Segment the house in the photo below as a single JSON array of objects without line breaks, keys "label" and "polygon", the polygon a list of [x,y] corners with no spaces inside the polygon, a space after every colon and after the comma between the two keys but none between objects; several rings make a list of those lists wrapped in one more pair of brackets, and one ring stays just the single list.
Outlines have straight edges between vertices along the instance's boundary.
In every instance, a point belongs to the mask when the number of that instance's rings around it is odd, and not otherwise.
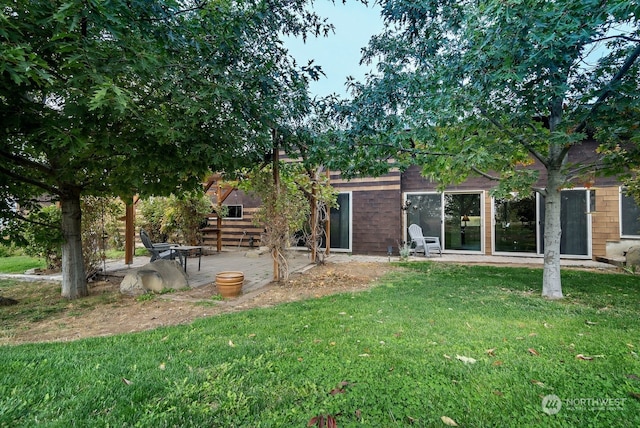
[{"label": "house", "polygon": [[[407,229],[410,224],[417,223],[422,227],[425,235],[440,237],[444,252],[488,255],[543,256],[544,212],[543,196],[538,193],[526,197],[504,200],[492,198],[489,191],[496,183],[482,177],[472,178],[460,185],[448,187],[444,192],[438,192],[436,184],[422,177],[418,166],[402,171],[393,171],[380,177],[343,180],[338,172],[332,172],[330,179],[332,185],[339,193],[338,199],[339,207],[331,211],[330,234],[330,248],[332,252],[345,252],[374,255],[398,254],[398,247],[408,239]],[[561,249],[562,257],[604,260],[620,260],[630,246],[640,245],[640,211],[633,198],[625,195],[618,181],[612,177],[598,177],[589,182],[562,191],[562,234]],[[260,203],[235,190],[225,202],[230,208],[228,217],[223,220],[223,246],[258,246],[261,230],[251,223],[251,216]],[[574,160],[586,157],[595,146],[586,144],[569,154]],[[544,187],[546,177],[542,174],[536,186]]]}]

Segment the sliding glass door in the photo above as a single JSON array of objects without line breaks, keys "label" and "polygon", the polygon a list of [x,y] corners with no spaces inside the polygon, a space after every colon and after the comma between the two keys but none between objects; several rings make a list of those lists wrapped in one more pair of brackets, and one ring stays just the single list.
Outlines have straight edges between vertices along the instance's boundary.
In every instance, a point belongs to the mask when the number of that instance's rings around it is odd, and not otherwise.
[{"label": "sliding glass door", "polygon": [[407,217],[407,227],[412,224],[417,224],[422,228],[424,236],[438,236],[442,241],[442,194],[407,194],[405,204]]},{"label": "sliding glass door", "polygon": [[450,193],[444,193],[445,205],[445,219],[444,230],[445,240],[444,249],[459,250],[482,251],[482,233],[481,196],[479,193],[472,194],[460,193],[448,194]]},{"label": "sliding glass door", "polygon": [[[590,255],[590,237],[589,235],[590,223],[588,215],[590,204],[591,192],[583,190],[563,190],[561,200],[561,226],[562,230],[561,241],[561,255],[586,256]],[[540,252],[544,253],[544,196],[540,195],[539,213],[540,225]]]},{"label": "sliding glass door", "polygon": [[417,224],[423,229],[424,236],[436,236],[440,238],[444,250],[482,251],[482,193],[437,193],[407,194],[405,203],[406,213],[406,227],[412,224]]},{"label": "sliding glass door", "polygon": [[527,253],[537,253],[537,223],[536,198],[534,194],[528,197],[520,199],[495,199],[494,204],[494,252]]}]

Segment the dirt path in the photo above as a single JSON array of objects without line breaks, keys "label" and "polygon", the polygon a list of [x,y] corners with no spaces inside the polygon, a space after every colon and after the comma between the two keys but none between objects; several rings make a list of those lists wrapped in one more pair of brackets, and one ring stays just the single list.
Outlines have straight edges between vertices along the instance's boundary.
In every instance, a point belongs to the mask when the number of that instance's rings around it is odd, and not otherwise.
[{"label": "dirt path", "polygon": [[[10,344],[75,340],[80,338],[104,336],[152,329],[157,327],[189,323],[198,318],[259,307],[268,307],[282,303],[311,298],[342,292],[359,291],[369,288],[374,281],[393,267],[386,263],[351,262],[347,263],[330,263],[312,268],[302,273],[292,274],[286,284],[272,283],[261,289],[235,299],[221,300],[214,298],[217,293],[214,285],[156,296],[149,300],[138,299],[121,295],[119,291],[119,283],[115,281],[97,283],[92,286],[90,297],[70,302],[62,300],[59,296],[59,284],[46,284],[37,289],[21,286],[11,290],[11,297],[19,301],[18,305],[0,308],[10,323],[1,330],[0,344]],[[8,311],[18,311],[13,318]],[[24,316],[28,312],[36,315]],[[59,308],[55,312],[50,308]]]}]

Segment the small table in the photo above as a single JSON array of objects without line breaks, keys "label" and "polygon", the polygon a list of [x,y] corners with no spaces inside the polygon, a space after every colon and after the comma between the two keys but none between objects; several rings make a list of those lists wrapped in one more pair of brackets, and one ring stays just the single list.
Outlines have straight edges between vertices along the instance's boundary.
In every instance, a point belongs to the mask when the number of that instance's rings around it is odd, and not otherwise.
[{"label": "small table", "polygon": [[181,256],[180,259],[184,258],[184,266],[183,266],[185,273],[187,269],[187,261],[189,253],[195,252],[198,257],[198,271],[200,271],[201,265],[201,259],[203,252],[203,246],[185,246],[179,245],[170,247],[170,250],[178,252]]}]

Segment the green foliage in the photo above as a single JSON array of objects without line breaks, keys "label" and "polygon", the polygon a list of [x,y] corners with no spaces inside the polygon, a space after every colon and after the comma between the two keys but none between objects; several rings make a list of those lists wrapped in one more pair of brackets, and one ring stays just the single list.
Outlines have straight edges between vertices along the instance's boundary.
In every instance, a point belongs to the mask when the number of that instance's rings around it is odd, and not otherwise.
[{"label": "green foliage", "polygon": [[270,249],[273,257],[278,261],[280,270],[278,278],[288,279],[288,270],[286,262],[286,251],[296,239],[295,233],[303,229],[309,220],[313,202],[317,210],[325,210],[336,204],[336,195],[334,190],[323,177],[313,176],[304,170],[304,165],[300,163],[279,163],[278,168],[279,173],[278,186],[274,181],[274,175],[272,167],[259,167],[249,172],[248,179],[239,182],[240,189],[259,198],[262,204],[253,217],[254,224],[265,228],[260,242]]},{"label": "green foliage", "polygon": [[253,223],[265,229],[261,239],[261,244],[269,248],[273,257],[278,263],[279,269],[278,278],[286,279],[288,275],[285,252],[289,247],[293,238],[293,234],[302,227],[309,215],[310,209],[309,204],[304,194],[295,181],[296,175],[291,167],[282,164],[278,166],[280,172],[277,185],[274,179],[274,174],[272,168],[257,168],[250,172],[248,179],[241,183],[240,188],[257,197],[261,200],[261,206],[254,214]]},{"label": "green foliage", "polygon": [[24,254],[23,250],[18,247],[16,247],[15,243],[11,242],[5,237],[7,243],[0,243],[0,257],[5,258],[3,257],[20,256]]},{"label": "green foliage", "polygon": [[[303,117],[309,109],[307,83],[318,71],[311,66],[299,68],[280,42],[284,35],[299,36],[327,33],[332,27],[306,8],[307,0],[260,2],[238,2],[156,0],[62,2],[43,0],[15,0],[0,9],[0,139],[0,211],[3,217],[14,217],[16,205],[29,211],[43,194],[61,202],[63,207],[75,206],[82,195],[117,196],[177,194],[199,188],[203,176],[210,171],[232,171],[254,163],[270,150],[270,125],[279,126]],[[75,272],[63,279],[63,291],[70,296],[87,294],[81,273]],[[79,241],[70,240],[62,246],[72,269],[78,269]],[[76,236],[80,218],[69,213],[64,232]]]},{"label": "green foliage", "polygon": [[[6,373],[0,380],[0,425],[31,426],[38,420],[54,425],[165,426],[305,426],[315,417],[331,415],[339,426],[440,426],[445,415],[461,426],[639,426],[640,402],[632,395],[640,392],[638,347],[637,306],[640,296],[637,278],[625,275],[564,271],[567,300],[561,302],[542,299],[533,290],[542,273],[539,269],[466,266],[422,262],[401,264],[407,268],[383,279],[371,291],[349,293],[197,320],[192,324],[139,333],[64,343],[4,346],[0,362]],[[568,403],[581,398],[617,400],[620,406],[575,408]],[[542,398],[553,393],[565,402],[557,415],[548,415],[542,409]],[[80,358],[86,370],[76,370]],[[9,286],[1,284],[2,295]]]},{"label": "green foliage", "polygon": [[172,195],[168,197],[154,197],[140,201],[140,211],[143,217],[138,223],[140,227],[146,230],[154,242],[178,242],[188,245],[194,245],[201,242],[202,236],[200,229],[205,216],[211,213],[212,207],[210,199],[200,191],[193,191],[178,197]]},{"label": "green foliage", "polygon": [[371,75],[365,83],[350,82],[355,100],[344,106],[350,132],[348,151],[360,156],[345,156],[346,170],[375,168],[370,158],[385,159],[393,155],[401,167],[411,164],[423,165],[424,175],[444,185],[461,183],[471,175],[486,174],[501,183],[497,193],[504,195],[510,190],[523,190],[537,181],[537,174],[527,167],[535,160],[547,168],[562,168],[563,185],[606,171],[621,171],[620,165],[600,154],[592,163],[577,165],[563,161],[571,148],[580,146],[586,137],[595,137],[613,152],[623,144],[637,146],[637,117],[639,69],[638,64],[640,27],[633,7],[626,1],[554,3],[536,0],[511,2],[492,0],[487,2],[453,1],[426,2],[382,1],[382,14],[388,26],[381,34],[373,38],[363,56],[364,61],[379,61],[379,74]]},{"label": "green foliage", "polygon": [[29,213],[24,221],[13,220],[5,231],[17,245],[24,249],[25,253],[30,256],[35,257],[42,258],[46,260],[47,269],[59,270],[61,263],[61,246],[63,239],[60,223],[61,221],[61,210],[55,205],[42,206],[41,209]]},{"label": "green foliage", "polygon": [[86,196],[82,198],[82,240],[83,258],[85,266],[85,271],[89,276],[98,269],[100,263],[106,258],[105,251],[113,244],[115,249],[122,249],[124,246],[124,238],[121,233],[120,229],[123,223],[120,219],[124,214],[125,207],[123,202],[117,198]]}]

